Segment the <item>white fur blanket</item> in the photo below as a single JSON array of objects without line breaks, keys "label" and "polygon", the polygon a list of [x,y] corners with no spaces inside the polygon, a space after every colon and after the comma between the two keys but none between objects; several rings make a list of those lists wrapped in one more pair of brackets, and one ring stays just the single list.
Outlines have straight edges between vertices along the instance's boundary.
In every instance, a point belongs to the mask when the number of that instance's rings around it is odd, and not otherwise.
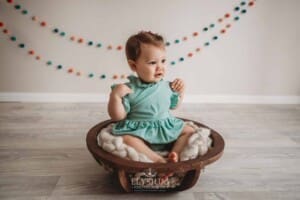
[{"label": "white fur blanket", "polygon": [[[113,154],[126,159],[143,162],[154,162],[147,157],[147,156],[142,153],[138,152],[133,148],[124,143],[121,136],[116,136],[112,135],[111,131],[112,127],[112,123],[107,127],[102,129],[98,136],[98,144],[106,151]],[[196,126],[193,122],[186,122],[186,124],[192,126],[196,130],[194,134],[189,138],[188,144],[183,150],[180,155],[180,161],[183,161],[196,158],[197,156],[201,155],[201,156],[205,154],[211,146],[212,141],[210,137],[210,129],[205,128]],[[157,152],[162,154],[162,152]]]}]

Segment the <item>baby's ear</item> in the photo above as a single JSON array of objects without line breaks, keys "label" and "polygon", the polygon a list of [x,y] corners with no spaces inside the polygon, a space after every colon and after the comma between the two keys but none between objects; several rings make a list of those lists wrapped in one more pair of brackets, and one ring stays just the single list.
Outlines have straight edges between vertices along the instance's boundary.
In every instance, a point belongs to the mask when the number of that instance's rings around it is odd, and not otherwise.
[{"label": "baby's ear", "polygon": [[135,61],[131,60],[128,60],[128,63],[132,71],[136,72],[136,65]]}]

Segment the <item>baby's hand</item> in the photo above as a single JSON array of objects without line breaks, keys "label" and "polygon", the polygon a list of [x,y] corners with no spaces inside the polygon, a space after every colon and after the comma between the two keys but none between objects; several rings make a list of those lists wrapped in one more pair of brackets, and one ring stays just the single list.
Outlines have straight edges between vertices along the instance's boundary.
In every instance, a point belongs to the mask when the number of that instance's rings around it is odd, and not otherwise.
[{"label": "baby's hand", "polygon": [[180,93],[178,94],[182,94],[184,93],[185,85],[183,80],[178,78],[176,78],[171,84],[171,89],[172,87],[173,91]]},{"label": "baby's hand", "polygon": [[115,86],[111,93],[111,95],[114,95],[121,98],[133,92],[132,89],[130,89],[127,85],[123,84],[119,84]]}]

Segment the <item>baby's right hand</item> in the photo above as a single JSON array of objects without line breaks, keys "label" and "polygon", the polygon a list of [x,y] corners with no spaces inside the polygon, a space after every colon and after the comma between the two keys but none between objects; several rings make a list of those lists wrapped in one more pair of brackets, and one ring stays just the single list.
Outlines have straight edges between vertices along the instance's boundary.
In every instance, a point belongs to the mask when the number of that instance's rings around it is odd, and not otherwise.
[{"label": "baby's right hand", "polygon": [[114,95],[121,98],[133,92],[132,89],[131,89],[125,84],[119,84],[115,86],[111,93],[111,95]]}]

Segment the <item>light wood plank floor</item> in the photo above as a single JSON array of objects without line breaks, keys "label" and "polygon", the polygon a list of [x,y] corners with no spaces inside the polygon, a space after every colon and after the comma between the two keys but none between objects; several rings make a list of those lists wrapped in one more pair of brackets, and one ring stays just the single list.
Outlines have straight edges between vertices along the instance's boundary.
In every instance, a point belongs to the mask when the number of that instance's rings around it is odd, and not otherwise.
[{"label": "light wood plank floor", "polygon": [[85,138],[88,130],[97,123],[108,118],[105,104],[49,104],[27,103],[0,103],[0,199],[48,199],[52,200],[63,199],[131,199],[183,199],[188,200],[213,199],[253,199],[257,200],[274,199],[300,199],[300,105],[258,105],[186,104],[174,112],[175,115],[196,120],[213,128],[223,135],[226,143],[225,151],[222,158],[205,169],[196,185],[192,188],[183,192],[173,193],[147,194],[143,193],[125,194],[117,188],[108,173],[95,162],[86,147]]}]

